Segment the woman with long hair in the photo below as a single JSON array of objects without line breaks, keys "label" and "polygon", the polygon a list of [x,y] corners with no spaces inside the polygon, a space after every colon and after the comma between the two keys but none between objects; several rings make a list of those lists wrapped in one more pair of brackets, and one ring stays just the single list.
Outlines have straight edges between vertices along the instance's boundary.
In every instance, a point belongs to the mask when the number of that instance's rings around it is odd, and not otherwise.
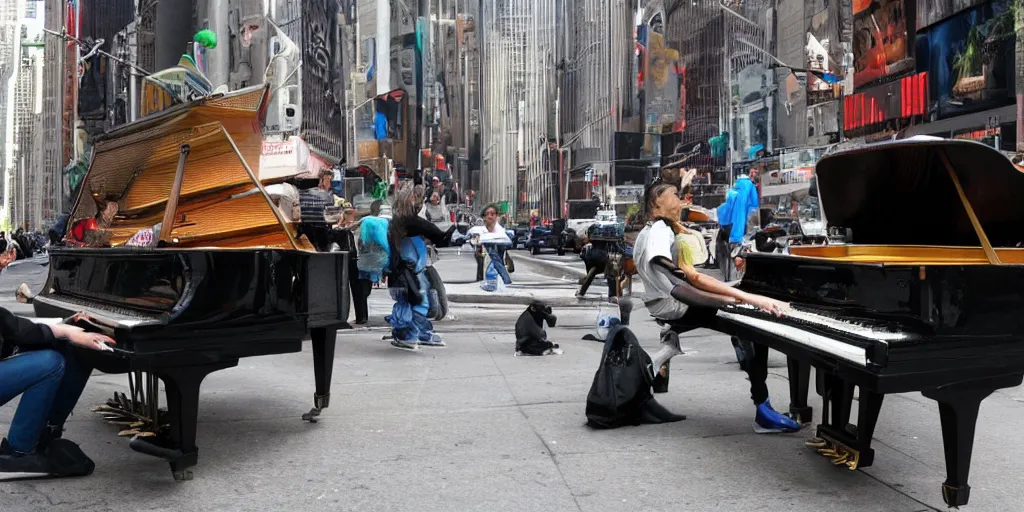
[{"label": "woman with long hair", "polygon": [[[711,276],[698,272],[693,265],[698,251],[706,252],[702,237],[689,232],[680,222],[681,214],[686,204],[681,198],[676,184],[659,182],[650,186],[645,193],[644,205],[648,221],[637,237],[634,249],[634,260],[638,274],[645,286],[644,302],[650,313],[657,318],[666,321],[677,334],[685,328],[685,318],[691,305],[704,307],[740,303],[748,304],[777,316],[783,315],[789,308],[788,304],[768,297],[748,293],[728,285]],[[756,407],[754,431],[758,433],[791,432],[799,430],[799,424],[774,410],[770,404],[767,387],[768,347],[755,343],[755,355],[746,370],[751,383],[751,397]],[[684,197],[689,183],[682,183]]]},{"label": "woman with long hair", "polygon": [[396,192],[392,206],[392,218],[389,224],[388,235],[391,256],[388,280],[389,292],[396,302],[387,320],[392,327],[392,345],[399,349],[416,350],[420,346],[445,346],[444,342],[433,331],[433,325],[427,317],[430,305],[430,283],[425,271],[428,263],[425,239],[431,241],[436,247],[445,247],[449,245],[455,225],[445,232],[418,215],[419,206],[413,187],[403,187]]}]

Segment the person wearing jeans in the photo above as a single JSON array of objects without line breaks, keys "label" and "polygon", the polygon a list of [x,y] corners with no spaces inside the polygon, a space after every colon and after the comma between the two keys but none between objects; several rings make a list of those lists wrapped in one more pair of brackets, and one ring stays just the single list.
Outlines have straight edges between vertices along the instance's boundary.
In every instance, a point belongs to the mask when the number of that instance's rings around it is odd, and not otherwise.
[{"label": "person wearing jeans", "polygon": [[388,281],[389,293],[395,301],[391,314],[385,318],[392,328],[392,346],[406,350],[418,350],[418,346],[441,347],[446,346],[440,336],[433,332],[433,326],[428,318],[430,285],[426,272],[428,258],[426,242],[430,241],[437,247],[447,247],[455,230],[454,224],[446,232],[442,232],[436,225],[417,215],[418,207],[413,191],[407,186],[396,193],[393,205],[393,216],[388,226],[389,258],[390,267]]},{"label": "person wearing jeans", "polygon": [[[479,244],[490,259],[496,271],[506,285],[512,282],[504,262],[505,250],[512,243],[504,228],[498,221],[498,209],[496,205],[490,204],[485,207],[481,213],[484,222],[482,226],[475,226],[467,232],[472,238],[475,234],[479,239]],[[482,254],[478,260],[478,271],[477,275],[478,281],[484,277],[481,275],[483,266],[479,264],[483,261]]]},{"label": "person wearing jeans", "polygon": [[[92,370],[75,353],[76,348],[106,351],[114,350],[107,345],[115,343],[113,339],[101,334],[87,332],[78,327],[61,323],[50,326],[37,324],[0,307],[0,407],[22,394],[7,436],[0,443],[0,478],[15,476],[42,476],[53,473],[45,457],[48,445],[61,437],[65,422],[79,399]],[[6,266],[14,257],[8,253],[0,257],[0,268]],[[79,313],[74,319],[84,318],[85,314]]]},{"label": "person wearing jeans", "polygon": [[484,246],[491,263],[495,270],[506,285],[513,283],[505,265],[504,256],[505,258],[505,246],[497,244],[487,243]]}]

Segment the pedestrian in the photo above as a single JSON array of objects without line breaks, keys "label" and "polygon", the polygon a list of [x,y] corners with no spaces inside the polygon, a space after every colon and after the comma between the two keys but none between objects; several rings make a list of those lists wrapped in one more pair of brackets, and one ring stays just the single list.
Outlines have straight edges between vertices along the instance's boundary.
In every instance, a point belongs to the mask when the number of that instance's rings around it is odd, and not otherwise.
[{"label": "pedestrian", "polygon": [[318,174],[318,183],[316,187],[299,190],[299,200],[302,222],[300,228],[300,233],[305,235],[310,242],[318,251],[325,252],[329,251],[330,245],[330,227],[324,216],[327,207],[335,204],[335,198],[331,191],[333,171],[329,169],[322,169]]},{"label": "pedestrian", "polygon": [[495,271],[507,286],[513,282],[505,265],[505,255],[507,247],[511,246],[511,241],[504,228],[498,221],[498,209],[496,204],[488,204],[481,213],[484,222],[483,226],[475,226],[467,232],[472,238],[475,234],[479,239],[477,247],[477,282],[484,279],[484,254],[490,259]]},{"label": "pedestrian", "polygon": [[389,223],[388,233],[390,269],[388,275],[389,292],[395,301],[392,312],[386,319],[392,327],[392,346],[407,350],[417,350],[419,346],[444,347],[444,343],[440,336],[433,332],[433,325],[427,317],[430,306],[430,286],[426,271],[428,261],[426,240],[430,241],[437,247],[447,247],[456,226],[452,226],[444,233],[438,227],[417,215],[418,209],[414,191],[407,187],[397,191],[392,208],[392,218]]},{"label": "pedestrian", "polygon": [[728,191],[726,200],[717,210],[719,229],[716,241],[716,259],[719,263],[725,281],[732,281],[737,271],[735,263],[732,257],[732,251],[742,243],[747,230],[751,214],[758,211],[759,205],[757,190],[755,185],[749,176],[742,175],[737,178],[733,187]]},{"label": "pedestrian", "polygon": [[440,227],[444,226],[446,228],[450,220],[450,216],[448,212],[447,206],[444,201],[436,191],[430,196],[430,200],[423,207],[420,212],[420,215],[430,222],[435,224]]},{"label": "pedestrian", "polygon": [[368,323],[368,297],[371,291],[372,284],[367,276],[361,275],[358,265],[358,258],[359,254],[357,241],[362,220],[355,219],[357,214],[355,208],[346,202],[342,204],[343,213],[337,224],[332,228],[332,241],[337,244],[338,250],[349,252],[348,265],[349,287],[355,314],[354,324],[361,325]]}]

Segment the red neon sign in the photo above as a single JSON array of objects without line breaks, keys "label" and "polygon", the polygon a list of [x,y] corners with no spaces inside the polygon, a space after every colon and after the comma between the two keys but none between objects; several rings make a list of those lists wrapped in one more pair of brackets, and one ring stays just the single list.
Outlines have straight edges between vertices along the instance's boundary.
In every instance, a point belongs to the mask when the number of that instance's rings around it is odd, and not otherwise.
[{"label": "red neon sign", "polygon": [[895,119],[902,119],[925,114],[927,110],[928,82],[928,72],[924,72],[903,78],[897,82],[876,87],[868,91],[844,98],[844,130],[851,130]]}]

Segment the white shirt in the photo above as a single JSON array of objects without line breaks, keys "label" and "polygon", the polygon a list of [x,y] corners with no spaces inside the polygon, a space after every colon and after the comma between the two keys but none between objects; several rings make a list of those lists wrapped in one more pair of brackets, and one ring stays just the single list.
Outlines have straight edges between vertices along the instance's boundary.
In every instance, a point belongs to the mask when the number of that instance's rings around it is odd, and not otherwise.
[{"label": "white shirt", "polygon": [[494,227],[489,231],[485,225],[475,226],[468,230],[467,235],[472,238],[475,235],[479,235],[480,243],[508,245],[511,245],[511,240],[508,236],[505,230],[499,223],[495,223]]},{"label": "white shirt", "polygon": [[[633,258],[640,278],[644,285],[645,291],[643,299],[652,315],[665,320],[679,319],[686,311],[686,305],[673,298],[671,292],[675,286],[684,282],[669,275],[662,270],[657,269],[653,261],[658,256],[664,257],[670,261],[674,261],[672,246],[676,235],[664,221],[660,220],[646,225],[637,236],[634,246]],[[649,303],[661,299],[656,305]]]}]

